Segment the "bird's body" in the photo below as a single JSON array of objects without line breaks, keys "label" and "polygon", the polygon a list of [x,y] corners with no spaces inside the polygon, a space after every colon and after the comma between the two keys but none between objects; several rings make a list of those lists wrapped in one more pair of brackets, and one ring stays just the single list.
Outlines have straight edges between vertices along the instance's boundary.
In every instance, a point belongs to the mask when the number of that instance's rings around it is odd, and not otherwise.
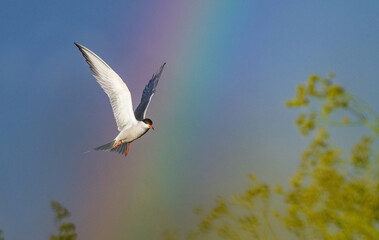
[{"label": "bird's body", "polygon": [[79,49],[89,65],[94,74],[94,76],[109,98],[117,125],[120,132],[113,141],[94,149],[96,150],[115,151],[127,155],[129,151],[129,147],[130,143],[144,135],[149,129],[153,129],[152,122],[150,119],[145,118],[146,111],[153,95],[163,70],[165,64],[163,64],[158,72],[154,74],[149,82],[146,86],[143,92],[140,103],[133,113],[131,94],[127,86],[117,74],[98,56],[87,48],[77,43],[74,43]]},{"label": "bird's body", "polygon": [[117,135],[115,139],[116,141],[121,140],[121,143],[128,143],[132,142],[137,139],[143,136],[149,130],[149,126],[146,127],[146,125],[144,122],[140,121],[137,122],[128,128],[124,129]]}]

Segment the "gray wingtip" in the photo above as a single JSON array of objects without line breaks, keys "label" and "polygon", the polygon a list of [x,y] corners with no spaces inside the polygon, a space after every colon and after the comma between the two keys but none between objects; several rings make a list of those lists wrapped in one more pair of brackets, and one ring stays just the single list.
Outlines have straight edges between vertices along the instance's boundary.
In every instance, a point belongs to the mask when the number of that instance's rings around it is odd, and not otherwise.
[{"label": "gray wingtip", "polygon": [[76,42],[74,42],[75,45],[83,55],[86,59],[87,59],[87,58],[84,51],[85,47],[82,45]]},{"label": "gray wingtip", "polygon": [[81,53],[82,51],[83,56],[87,59],[86,55],[89,54],[85,52],[89,52],[94,55],[97,55],[95,54],[90,50],[84,46],[76,42],[73,43],[77,46],[76,47],[80,50]]},{"label": "gray wingtip", "polygon": [[152,76],[154,77],[155,76],[160,77],[160,75],[161,75],[166,64],[166,62],[164,62],[157,73]]},{"label": "gray wingtip", "polygon": [[166,62],[164,63],[163,64],[156,73],[153,74],[148,84],[147,85],[147,86],[153,82],[155,81],[154,88],[157,86],[159,79],[163,71],[164,67],[166,64]]},{"label": "gray wingtip", "polygon": [[160,72],[162,72],[164,67],[165,67],[166,63],[165,61],[161,67]]}]

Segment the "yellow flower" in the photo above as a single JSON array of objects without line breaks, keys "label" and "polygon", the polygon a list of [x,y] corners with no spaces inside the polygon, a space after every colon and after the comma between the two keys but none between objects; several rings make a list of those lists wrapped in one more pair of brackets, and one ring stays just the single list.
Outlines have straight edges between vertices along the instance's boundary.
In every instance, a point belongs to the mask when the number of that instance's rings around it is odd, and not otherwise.
[{"label": "yellow flower", "polygon": [[353,149],[351,155],[351,160],[354,166],[361,167],[363,168],[368,167],[368,166],[370,159],[369,159],[371,155],[371,149],[372,139],[369,137],[366,136],[361,139],[361,140]]},{"label": "yellow flower", "polygon": [[275,192],[279,194],[283,194],[283,190],[281,186],[280,185],[276,185],[278,186],[275,186]]},{"label": "yellow flower", "polygon": [[289,107],[296,107],[307,106],[309,102],[309,101],[307,98],[307,93],[306,88],[303,84],[299,84],[296,91],[296,97],[290,100],[286,101],[286,105]]},{"label": "yellow flower", "polygon": [[342,118],[342,124],[344,125],[348,125],[350,123],[350,119],[346,116]]},{"label": "yellow flower", "polygon": [[193,210],[195,215],[201,215],[203,213],[203,209],[201,207],[197,207]]},{"label": "yellow flower", "polygon": [[334,78],[335,77],[335,73],[333,72],[329,72],[328,75],[329,78]]},{"label": "yellow flower", "polygon": [[309,83],[313,83],[317,82],[320,78],[317,74],[313,74],[309,76],[308,81]]}]

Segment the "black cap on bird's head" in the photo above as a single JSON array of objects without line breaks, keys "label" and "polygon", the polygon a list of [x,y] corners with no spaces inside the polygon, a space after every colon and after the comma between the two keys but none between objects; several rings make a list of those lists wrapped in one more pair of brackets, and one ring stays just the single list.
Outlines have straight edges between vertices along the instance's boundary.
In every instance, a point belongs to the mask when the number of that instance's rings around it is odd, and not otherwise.
[{"label": "black cap on bird's head", "polygon": [[151,119],[146,118],[146,119],[141,120],[150,127],[149,128],[153,129],[154,131],[154,127],[152,125],[153,123]]}]

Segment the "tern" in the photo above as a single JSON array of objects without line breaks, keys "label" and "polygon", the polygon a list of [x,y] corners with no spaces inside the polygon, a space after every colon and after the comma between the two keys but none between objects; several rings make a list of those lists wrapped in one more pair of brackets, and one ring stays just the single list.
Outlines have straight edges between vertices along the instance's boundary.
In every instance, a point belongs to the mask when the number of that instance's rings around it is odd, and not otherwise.
[{"label": "tern", "polygon": [[156,73],[152,77],[144,89],[142,95],[140,103],[133,113],[133,108],[131,94],[127,86],[120,76],[99,57],[93,52],[87,48],[75,42],[74,42],[84,57],[90,68],[94,74],[93,75],[102,88],[108,96],[118,128],[119,133],[114,140],[104,145],[98,147],[93,150],[112,151],[117,152],[126,156],[129,151],[130,143],[144,135],[150,129],[154,130],[152,120],[148,118],[145,118],[147,108],[155,92],[164,67],[166,63],[164,63]]}]

